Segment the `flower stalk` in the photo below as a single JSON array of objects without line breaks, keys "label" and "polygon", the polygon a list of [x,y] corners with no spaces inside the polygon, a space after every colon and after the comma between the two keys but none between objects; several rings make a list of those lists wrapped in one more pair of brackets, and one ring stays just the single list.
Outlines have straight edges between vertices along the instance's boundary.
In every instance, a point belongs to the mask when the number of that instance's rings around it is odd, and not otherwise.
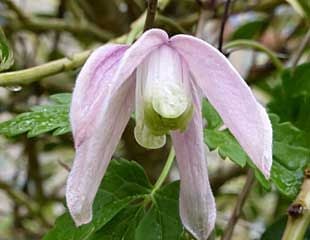
[{"label": "flower stalk", "polygon": [[170,171],[174,161],[175,157],[175,151],[173,147],[172,146],[168,156],[167,160],[164,167],[151,192],[151,198],[162,185],[166,179]]}]

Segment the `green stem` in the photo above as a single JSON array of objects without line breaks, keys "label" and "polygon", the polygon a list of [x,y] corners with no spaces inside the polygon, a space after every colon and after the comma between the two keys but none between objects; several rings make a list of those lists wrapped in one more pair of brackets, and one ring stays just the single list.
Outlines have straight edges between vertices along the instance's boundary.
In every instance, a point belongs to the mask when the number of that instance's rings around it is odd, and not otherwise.
[{"label": "green stem", "polygon": [[86,60],[89,56],[92,50],[88,50],[77,54],[70,58],[68,57],[53,61],[34,67],[27,69],[11,72],[4,73],[0,74],[0,86],[24,85],[26,85],[39,80],[44,77],[57,74],[62,72],[72,70],[82,65]]},{"label": "green stem", "polygon": [[224,47],[225,50],[236,48],[250,48],[266,53],[268,57],[269,57],[271,61],[279,71],[282,71],[284,67],[281,61],[279,60],[274,52],[263,45],[255,41],[251,40],[235,40],[226,44]]},{"label": "green stem", "polygon": [[289,209],[289,215],[287,224],[283,235],[281,240],[303,240],[310,223],[310,168],[305,169],[305,176],[303,184],[301,190],[296,199]]},{"label": "green stem", "polygon": [[[15,71],[3,73],[0,74],[0,86],[25,85],[41,80],[42,78],[57,74],[62,72],[67,71],[73,70],[83,65],[89,56],[92,50],[87,50],[82,52],[81,52],[70,57],[66,57],[37,66],[30,68],[22,70]],[[144,13],[132,26],[131,30],[128,35],[132,35],[133,32],[135,37],[138,30],[142,30],[143,26],[140,22],[146,17]],[[116,39],[112,39],[111,42],[115,42],[122,43],[126,41],[126,34]]]},{"label": "green stem", "polygon": [[172,146],[168,156],[167,160],[163,169],[152,190],[150,195],[153,196],[156,192],[162,185],[167,177],[173,164],[175,156],[175,152],[173,147]]}]

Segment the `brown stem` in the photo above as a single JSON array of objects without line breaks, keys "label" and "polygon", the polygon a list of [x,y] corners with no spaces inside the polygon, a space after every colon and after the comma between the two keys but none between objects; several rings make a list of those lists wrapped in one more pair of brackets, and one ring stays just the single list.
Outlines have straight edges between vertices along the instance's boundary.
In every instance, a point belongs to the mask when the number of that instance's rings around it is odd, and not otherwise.
[{"label": "brown stem", "polygon": [[226,170],[228,171],[222,171],[222,170],[215,173],[214,175],[210,176],[210,182],[212,190],[215,192],[223,185],[229,180],[244,174],[246,173],[245,169],[240,167],[236,165],[234,165],[230,168]]},{"label": "brown stem", "polygon": [[222,52],[223,42],[224,33],[226,22],[228,18],[229,14],[229,8],[231,0],[227,0],[225,4],[224,13],[222,19],[220,31],[219,38],[218,50]]},{"label": "brown stem", "polygon": [[28,174],[29,180],[32,180],[34,184],[36,192],[37,197],[41,202],[44,198],[44,194],[42,178],[41,173],[41,168],[37,152],[36,141],[33,139],[26,139],[26,147],[25,151],[28,156]]},{"label": "brown stem", "polygon": [[304,176],[304,181],[301,187],[301,189],[295,201],[291,205],[288,210],[288,221],[283,235],[281,240],[292,240],[290,239],[299,240],[303,240],[310,223],[310,168],[306,168]]},{"label": "brown stem", "polygon": [[295,54],[293,54],[291,61],[291,67],[294,69],[298,63],[298,62],[302,55],[305,49],[308,45],[310,41],[310,29],[309,29],[306,34],[306,35],[301,42],[296,51]]},{"label": "brown stem", "polygon": [[250,192],[252,186],[254,182],[254,174],[252,170],[248,170],[246,181],[244,187],[242,191],[238,197],[236,205],[230,218],[226,228],[222,237],[222,240],[229,240],[231,239],[234,228],[241,214],[244,203]]},{"label": "brown stem", "polygon": [[82,34],[86,35],[89,34],[97,39],[105,42],[114,37],[114,34],[106,30],[100,28],[96,25],[90,22],[86,21],[82,23],[69,22],[61,19],[53,18],[48,19],[25,14],[15,3],[10,0],[0,0],[6,4],[8,8],[12,10],[17,16],[17,21],[13,22],[13,29],[16,30],[21,29],[25,29],[36,32],[42,32],[51,30],[59,32],[67,31],[76,34]]},{"label": "brown stem", "polygon": [[147,14],[145,23],[144,27],[144,31],[145,31],[153,27],[154,22],[156,13],[157,6],[157,2],[159,1],[155,0],[149,0],[148,3]]}]

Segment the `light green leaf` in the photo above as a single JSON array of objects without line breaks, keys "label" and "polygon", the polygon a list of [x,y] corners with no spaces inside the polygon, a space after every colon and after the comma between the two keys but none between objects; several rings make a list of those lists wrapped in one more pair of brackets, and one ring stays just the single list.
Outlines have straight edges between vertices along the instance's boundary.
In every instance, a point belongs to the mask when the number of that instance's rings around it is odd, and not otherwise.
[{"label": "light green leaf", "polygon": [[7,135],[5,136],[11,137],[28,132],[27,137],[34,137],[47,132],[52,131],[54,135],[59,135],[67,133],[71,131],[69,120],[69,107],[71,99],[71,94],[57,94],[50,97],[55,101],[49,105],[39,106],[33,107],[31,112],[27,112],[23,113],[12,119],[8,121],[0,123],[0,134]]}]

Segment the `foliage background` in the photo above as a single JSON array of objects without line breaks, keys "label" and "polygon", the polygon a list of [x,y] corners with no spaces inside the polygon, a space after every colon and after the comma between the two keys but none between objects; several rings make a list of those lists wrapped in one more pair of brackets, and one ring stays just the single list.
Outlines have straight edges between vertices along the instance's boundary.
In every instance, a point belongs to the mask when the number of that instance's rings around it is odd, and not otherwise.
[{"label": "foliage background", "polygon": [[[91,49],[113,39],[119,42],[129,42],[139,35],[144,22],[144,14],[147,4],[144,0],[121,0],[105,1],[83,0],[23,0],[17,1],[0,0],[0,72],[0,115],[0,239],[66,239],[146,239],[191,239],[181,225],[178,215],[178,177],[177,166],[173,167],[164,187],[152,194],[153,186],[168,156],[170,143],[160,150],[147,150],[138,146],[133,137],[134,119],[129,122],[107,174],[97,195],[94,222],[79,229],[75,228],[68,214],[62,215],[65,211],[64,202],[64,187],[74,154],[68,118],[68,111],[75,79],[81,65]],[[270,182],[266,181],[254,167],[255,179],[237,222],[232,239],[280,239],[286,223],[287,208],[297,196],[304,177],[303,171],[310,163],[310,96],[309,27],[310,7],[308,1],[293,1],[271,0],[252,1],[234,0],[230,6],[230,10],[224,33],[224,51],[252,89],[259,100],[268,110],[274,131],[274,160]],[[208,102],[204,100],[203,115],[206,121],[205,140],[209,150],[208,155],[210,178],[218,209],[217,226],[213,237],[221,238],[246,179],[248,169],[254,168],[252,163],[228,130],[223,129],[220,117]],[[195,34],[217,47],[224,13],[225,1],[164,0],[159,2],[158,12],[154,25],[165,29],[171,35],[179,33]],[[49,62],[60,58],[63,64],[47,73],[52,68],[34,70],[29,73],[15,71],[29,68]],[[12,78],[7,76],[5,72],[13,72]],[[262,46],[271,51],[271,57]]]}]

